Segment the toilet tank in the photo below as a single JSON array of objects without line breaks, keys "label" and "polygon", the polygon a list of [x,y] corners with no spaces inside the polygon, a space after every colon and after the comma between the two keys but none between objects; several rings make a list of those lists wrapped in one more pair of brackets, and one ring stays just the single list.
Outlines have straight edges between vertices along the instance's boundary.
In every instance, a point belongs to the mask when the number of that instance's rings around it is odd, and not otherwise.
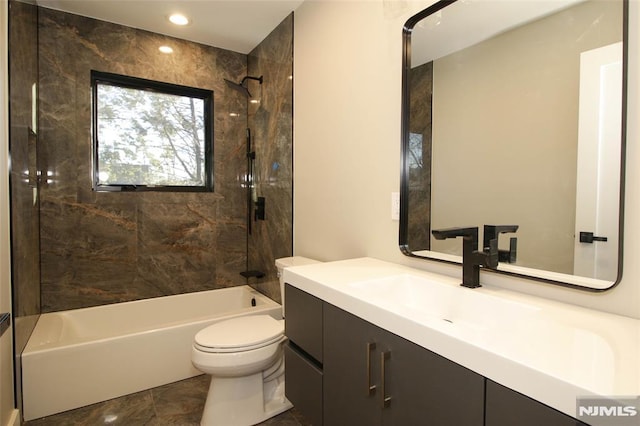
[{"label": "toilet tank", "polygon": [[281,299],[283,318],[285,315],[285,300],[284,289],[283,268],[294,266],[299,266],[318,263],[322,263],[320,261],[300,256],[291,256],[293,257],[288,257],[276,259],[275,263],[280,284]]}]

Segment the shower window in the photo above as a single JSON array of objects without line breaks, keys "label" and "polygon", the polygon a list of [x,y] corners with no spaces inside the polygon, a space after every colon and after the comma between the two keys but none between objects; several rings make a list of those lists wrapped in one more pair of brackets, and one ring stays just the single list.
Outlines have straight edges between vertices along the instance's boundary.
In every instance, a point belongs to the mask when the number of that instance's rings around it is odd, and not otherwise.
[{"label": "shower window", "polygon": [[213,191],[213,128],[212,124],[213,106],[213,91],[106,73],[91,71],[93,106],[93,175],[94,189],[100,191]]}]

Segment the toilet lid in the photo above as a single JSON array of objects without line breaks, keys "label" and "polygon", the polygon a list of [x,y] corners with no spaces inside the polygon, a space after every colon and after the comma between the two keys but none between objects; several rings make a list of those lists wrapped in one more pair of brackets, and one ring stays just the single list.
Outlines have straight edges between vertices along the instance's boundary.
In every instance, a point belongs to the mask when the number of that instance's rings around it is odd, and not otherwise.
[{"label": "toilet lid", "polygon": [[241,350],[255,349],[264,346],[281,339],[284,333],[284,326],[283,321],[278,321],[268,315],[250,315],[226,320],[213,324],[198,332],[195,337],[195,341],[196,345],[204,349],[212,350],[229,351],[234,349]]}]

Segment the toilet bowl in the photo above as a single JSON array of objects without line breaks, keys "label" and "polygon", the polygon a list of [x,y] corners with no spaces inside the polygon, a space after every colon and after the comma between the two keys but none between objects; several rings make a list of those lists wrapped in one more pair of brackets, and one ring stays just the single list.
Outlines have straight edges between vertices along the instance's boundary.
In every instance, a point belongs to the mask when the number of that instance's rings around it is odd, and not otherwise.
[{"label": "toilet bowl", "polygon": [[[211,375],[211,382],[201,422],[202,426],[222,425],[227,426],[248,426],[262,422],[293,407],[286,398],[284,392],[284,369],[283,344],[286,340],[284,333],[284,320],[278,320],[268,315],[250,315],[218,322],[198,332],[195,337],[192,349],[192,363],[198,370]],[[276,260],[282,295],[284,299],[284,283],[282,279],[282,268],[318,262],[310,259],[299,257],[290,257]]]},{"label": "toilet bowl", "polygon": [[284,340],[284,320],[276,320],[267,314],[241,317],[219,322],[204,329],[196,334],[192,351],[192,361],[195,367],[212,377],[203,415],[201,425],[250,425],[259,423],[290,408],[291,405],[284,395],[284,366],[282,360],[282,344]]}]

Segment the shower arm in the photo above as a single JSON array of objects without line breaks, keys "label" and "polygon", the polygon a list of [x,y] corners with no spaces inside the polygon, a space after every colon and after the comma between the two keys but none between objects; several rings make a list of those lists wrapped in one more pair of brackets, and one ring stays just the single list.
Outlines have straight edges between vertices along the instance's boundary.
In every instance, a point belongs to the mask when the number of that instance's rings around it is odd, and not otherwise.
[{"label": "shower arm", "polygon": [[242,80],[240,84],[240,85],[244,87],[244,83],[249,79],[259,81],[260,84],[264,83],[263,82],[263,76],[258,77],[250,76],[245,76]]}]

